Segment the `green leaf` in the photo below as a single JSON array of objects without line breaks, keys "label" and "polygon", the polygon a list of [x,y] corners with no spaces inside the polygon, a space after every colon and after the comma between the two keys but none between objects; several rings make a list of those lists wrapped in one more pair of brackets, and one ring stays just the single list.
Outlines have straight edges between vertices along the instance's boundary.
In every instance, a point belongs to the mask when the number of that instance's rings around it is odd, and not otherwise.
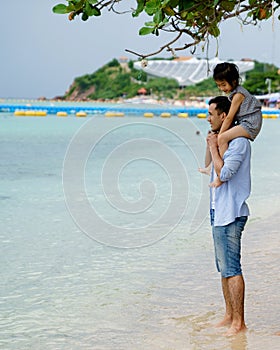
[{"label": "green leaf", "polygon": [[161,4],[160,0],[150,0],[146,3],[145,10],[148,15],[154,15],[157,11],[161,9]]},{"label": "green leaf", "polygon": [[222,1],[220,5],[222,8],[229,12],[230,12],[234,9],[236,2],[234,1]]},{"label": "green leaf", "polygon": [[150,21],[151,22],[145,22],[145,26],[149,27],[153,27],[154,28],[155,27],[155,23]]},{"label": "green leaf", "polygon": [[162,22],[159,24],[164,25],[166,25],[168,22],[169,24],[169,22],[168,18],[164,18]]},{"label": "green leaf", "polygon": [[89,1],[87,2],[91,4],[95,4],[99,1],[97,0],[86,0]]},{"label": "green leaf", "polygon": [[180,1],[181,0],[169,0],[168,2],[169,6],[171,6],[173,8],[177,7]]},{"label": "green leaf", "polygon": [[57,14],[66,14],[72,11],[70,10],[69,10],[67,6],[63,4],[59,4],[55,6],[52,9],[53,12]]},{"label": "green leaf", "polygon": [[175,12],[172,7],[167,6],[163,8],[164,13],[165,13],[169,16],[174,16],[175,14]]},{"label": "green leaf", "polygon": [[190,1],[180,0],[179,3],[179,12],[189,9],[195,5],[195,2],[194,1]]},{"label": "green leaf", "polygon": [[93,15],[96,16],[100,16],[101,14],[101,10],[95,6],[91,9],[93,10]]},{"label": "green leaf", "polygon": [[75,7],[75,11],[78,11],[82,9],[84,5],[85,1],[86,0],[81,0],[77,2],[76,1],[74,5]]},{"label": "green leaf", "polygon": [[156,12],[153,18],[154,23],[158,24],[162,22],[163,18],[162,11],[160,10]]},{"label": "green leaf", "polygon": [[89,16],[88,17],[87,13],[83,12],[82,16],[82,20],[85,21],[87,21]]},{"label": "green leaf", "polygon": [[208,31],[212,36],[217,37],[220,35],[220,31],[218,27],[216,26],[218,25],[212,25],[214,26],[210,27]]},{"label": "green leaf", "polygon": [[217,6],[217,5],[219,2],[219,0],[214,0],[214,4],[212,5],[216,6]]},{"label": "green leaf", "polygon": [[137,4],[138,4],[137,8],[132,14],[133,18],[134,17],[140,16],[138,15],[144,10],[145,4],[145,0],[137,0]]},{"label": "green leaf", "polygon": [[76,11],[75,10],[75,5],[73,3],[69,2],[69,5],[67,7],[68,12]]},{"label": "green leaf", "polygon": [[94,7],[90,4],[87,2],[84,9],[84,14],[85,12],[87,16],[93,16],[95,12],[94,9]]},{"label": "green leaf", "polygon": [[146,35],[151,34],[154,30],[154,28],[148,27],[142,27],[139,31],[139,35]]}]

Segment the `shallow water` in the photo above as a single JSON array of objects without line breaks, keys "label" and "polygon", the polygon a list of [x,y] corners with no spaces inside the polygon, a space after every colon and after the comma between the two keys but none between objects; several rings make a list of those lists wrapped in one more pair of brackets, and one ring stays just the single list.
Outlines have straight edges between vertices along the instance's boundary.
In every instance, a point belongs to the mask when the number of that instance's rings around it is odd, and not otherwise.
[{"label": "shallow water", "polygon": [[166,120],[131,117],[107,119],[101,116],[91,117],[82,120],[74,117],[18,118],[8,114],[0,114],[1,188],[1,203],[0,238],[1,242],[0,347],[4,349],[136,349],[239,349],[280,349],[280,337],[272,335],[279,330],[279,243],[278,226],[280,171],[278,165],[280,138],[280,120],[265,120],[262,132],[253,145],[252,177],[253,181],[252,195],[249,202],[252,214],[244,236],[243,249],[243,266],[246,283],[246,318],[249,329],[247,333],[228,339],[222,336],[222,331],[213,329],[212,324],[222,317],[223,307],[219,278],[215,270],[210,229],[208,222],[208,200],[206,179],[197,173],[197,167],[203,163],[204,139],[208,127],[206,120],[171,118]]}]

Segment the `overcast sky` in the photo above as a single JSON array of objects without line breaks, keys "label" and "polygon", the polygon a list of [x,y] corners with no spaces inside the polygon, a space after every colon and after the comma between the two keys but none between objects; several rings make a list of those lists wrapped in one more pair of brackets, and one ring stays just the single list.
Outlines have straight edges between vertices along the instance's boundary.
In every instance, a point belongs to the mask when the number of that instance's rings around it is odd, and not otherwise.
[{"label": "overcast sky", "polygon": [[[0,98],[36,98],[42,96],[49,98],[59,95],[63,95],[75,77],[93,72],[112,59],[125,56],[132,60],[137,57],[126,53],[124,49],[130,49],[142,53],[153,52],[170,38],[170,34],[157,37],[151,35],[143,37],[138,36],[138,31],[145,18],[133,19],[130,14],[124,15],[118,15],[111,13],[84,22],[77,18],[70,23],[65,15],[56,15],[52,13],[52,7],[58,3],[67,3],[62,0],[12,0],[14,1],[1,1],[0,41],[1,49],[0,62]],[[242,31],[236,19],[222,25],[221,29],[222,33],[219,42],[219,58],[223,60],[232,59],[251,58],[262,62],[273,63],[280,68],[280,22],[277,18],[279,11],[275,17],[274,31],[271,19],[262,24],[261,28],[253,27],[244,27]],[[213,43],[210,50],[209,58],[214,57],[217,46]],[[196,57],[206,57],[199,49],[195,54]],[[182,51],[181,55],[190,56],[190,51]],[[126,3],[135,4],[133,0],[126,0]],[[180,44],[184,44],[185,40],[181,39]]]}]

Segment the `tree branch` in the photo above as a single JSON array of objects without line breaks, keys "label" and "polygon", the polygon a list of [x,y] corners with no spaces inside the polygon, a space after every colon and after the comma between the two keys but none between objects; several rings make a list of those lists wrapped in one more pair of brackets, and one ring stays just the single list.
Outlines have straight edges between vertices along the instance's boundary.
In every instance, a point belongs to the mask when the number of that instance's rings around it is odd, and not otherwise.
[{"label": "tree branch", "polygon": [[[125,49],[125,51],[133,54],[136,55],[141,58],[144,59],[148,57],[156,55],[161,52],[166,48],[167,48],[175,42],[181,37],[183,33],[181,32],[176,36],[177,37],[163,46],[158,50],[155,52],[148,54],[139,54],[131,50],[127,49]],[[169,47],[168,51],[171,51]]]}]

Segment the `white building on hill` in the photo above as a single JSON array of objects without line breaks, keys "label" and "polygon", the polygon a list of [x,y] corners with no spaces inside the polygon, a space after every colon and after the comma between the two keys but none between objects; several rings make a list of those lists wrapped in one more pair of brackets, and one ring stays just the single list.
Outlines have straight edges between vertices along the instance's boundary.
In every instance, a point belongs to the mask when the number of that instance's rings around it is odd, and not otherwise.
[{"label": "white building on hill", "polygon": [[[182,57],[172,60],[149,60],[147,66],[143,68],[140,61],[134,62],[134,68],[145,71],[149,77],[161,77],[172,78],[176,79],[181,87],[193,85],[202,81],[210,77],[212,77],[213,69],[218,63],[225,62],[216,58],[208,60],[204,59],[200,59],[189,57]],[[230,61],[239,67],[240,76],[245,80],[245,73],[253,69],[254,67],[254,62],[250,60],[243,60],[239,61]]]}]

